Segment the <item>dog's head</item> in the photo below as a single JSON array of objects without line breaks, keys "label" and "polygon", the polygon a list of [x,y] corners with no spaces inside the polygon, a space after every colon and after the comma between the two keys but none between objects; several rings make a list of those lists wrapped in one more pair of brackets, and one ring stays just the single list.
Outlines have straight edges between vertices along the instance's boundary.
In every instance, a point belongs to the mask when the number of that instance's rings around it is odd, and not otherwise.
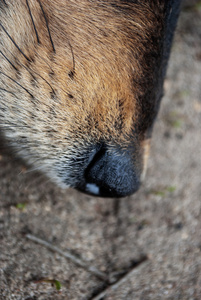
[{"label": "dog's head", "polygon": [[164,74],[164,39],[166,11],[165,1],[95,1],[67,1],[33,0],[17,2],[13,0],[2,7],[1,26],[1,38],[0,113],[0,120],[5,134],[20,155],[37,168],[43,171],[56,182],[65,187],[73,187],[88,193],[100,196],[117,197],[129,195],[137,190],[145,171],[153,122],[157,113],[162,91],[162,85]]}]

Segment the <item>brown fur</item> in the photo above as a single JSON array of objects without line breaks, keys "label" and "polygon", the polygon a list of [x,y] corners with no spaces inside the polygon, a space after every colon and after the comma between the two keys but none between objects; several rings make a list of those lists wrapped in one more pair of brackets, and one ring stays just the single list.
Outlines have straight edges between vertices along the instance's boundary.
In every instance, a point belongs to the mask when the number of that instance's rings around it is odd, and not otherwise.
[{"label": "brown fur", "polygon": [[[130,146],[132,137],[136,148],[135,155],[139,161],[139,173],[142,168],[142,158],[145,141],[150,135],[146,133],[152,123],[156,113],[154,103],[153,108],[148,101],[157,102],[156,92],[153,88],[162,72],[155,67],[160,63],[162,52],[162,38],[164,30],[165,1],[141,1],[131,4],[127,1],[92,1],[86,0],[76,1],[56,0],[58,1],[43,0],[39,1],[35,0],[24,1],[6,0],[6,4],[1,3],[1,17],[0,48],[1,52],[0,61],[0,125],[5,135],[21,156],[25,157],[28,162],[43,170],[57,182],[62,183],[55,173],[56,165],[73,157],[77,159],[82,156],[85,148],[93,142],[105,141],[110,145],[120,145],[122,149]],[[69,185],[73,186],[72,180],[69,180]],[[143,96],[147,101],[142,102]],[[150,110],[148,117],[146,110]],[[133,139],[133,132],[137,133]]]}]

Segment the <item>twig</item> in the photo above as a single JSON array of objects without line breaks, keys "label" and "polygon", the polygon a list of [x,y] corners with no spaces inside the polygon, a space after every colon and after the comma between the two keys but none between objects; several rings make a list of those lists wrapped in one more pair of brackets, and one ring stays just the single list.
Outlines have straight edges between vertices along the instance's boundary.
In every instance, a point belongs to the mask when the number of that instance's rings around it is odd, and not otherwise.
[{"label": "twig", "polygon": [[86,270],[100,279],[107,282],[109,281],[109,277],[103,272],[99,271],[96,267],[92,266],[88,266],[88,264],[84,261],[78,258],[72,254],[70,252],[66,251],[65,252],[58,248],[59,247],[54,246],[48,242],[45,241],[30,234],[27,234],[26,237],[28,239],[39,244],[44,246],[50,250],[54,252],[58,253],[68,259],[76,265]]},{"label": "twig", "polygon": [[110,285],[103,291],[94,297],[89,299],[92,300],[99,300],[104,299],[105,296],[109,293],[116,290],[121,286],[119,285],[125,284],[132,276],[140,270],[138,269],[143,267],[142,266],[146,265],[141,263],[146,262],[147,265],[149,263],[145,260],[141,262],[139,267],[137,268],[134,268],[119,280],[114,283]]}]

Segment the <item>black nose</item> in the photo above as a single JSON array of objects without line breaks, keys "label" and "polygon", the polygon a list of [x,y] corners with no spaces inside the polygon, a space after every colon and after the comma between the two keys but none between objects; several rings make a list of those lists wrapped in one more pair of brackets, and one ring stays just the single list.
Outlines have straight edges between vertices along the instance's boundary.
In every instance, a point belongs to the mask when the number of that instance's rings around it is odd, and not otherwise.
[{"label": "black nose", "polygon": [[133,157],[129,151],[113,148],[109,148],[102,144],[97,147],[96,151],[88,165],[84,173],[85,184],[80,190],[86,193],[102,197],[122,197],[127,196],[134,193],[139,187],[140,183],[140,179],[139,172],[135,164]]}]

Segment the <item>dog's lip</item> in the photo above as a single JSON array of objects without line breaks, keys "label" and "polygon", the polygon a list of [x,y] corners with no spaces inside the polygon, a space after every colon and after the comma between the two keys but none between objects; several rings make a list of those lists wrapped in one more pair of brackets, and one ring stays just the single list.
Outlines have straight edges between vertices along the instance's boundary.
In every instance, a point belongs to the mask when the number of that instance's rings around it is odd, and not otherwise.
[{"label": "dog's lip", "polygon": [[100,187],[97,184],[93,183],[88,183],[84,186],[86,187],[80,187],[76,188],[76,189],[85,194],[90,195],[97,197],[106,198],[115,198],[123,197],[126,195],[119,195],[112,190],[113,189]]}]

